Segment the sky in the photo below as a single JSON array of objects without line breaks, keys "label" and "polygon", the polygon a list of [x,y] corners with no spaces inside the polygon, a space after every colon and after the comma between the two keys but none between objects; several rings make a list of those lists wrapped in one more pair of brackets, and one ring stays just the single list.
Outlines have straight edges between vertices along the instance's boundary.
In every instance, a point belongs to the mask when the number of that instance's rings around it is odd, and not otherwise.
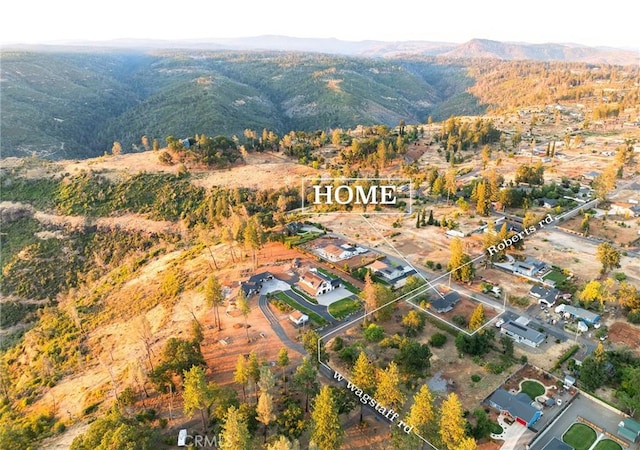
[{"label": "sky", "polygon": [[104,41],[130,38],[175,40],[257,36],[269,34],[296,37],[394,41],[417,40],[460,43],[476,38],[513,42],[544,43],[573,43],[591,46],[606,46],[631,49],[640,49],[640,39],[634,5],[627,0],[608,0],[600,2],[589,2],[570,0],[542,0],[519,2],[507,0],[418,0],[407,2],[379,2],[359,0],[183,0],[173,1],[153,0],[6,0],[0,8],[3,18],[0,28],[0,44],[17,43],[51,43],[74,40]]}]

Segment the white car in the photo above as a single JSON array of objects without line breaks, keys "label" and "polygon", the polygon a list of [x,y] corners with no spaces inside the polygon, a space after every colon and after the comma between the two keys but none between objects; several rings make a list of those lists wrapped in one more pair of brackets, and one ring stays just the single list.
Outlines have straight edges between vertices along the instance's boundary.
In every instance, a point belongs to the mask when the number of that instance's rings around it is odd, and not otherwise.
[{"label": "white car", "polygon": [[504,319],[500,319],[496,322],[495,326],[498,328],[500,328],[505,322],[505,320]]}]

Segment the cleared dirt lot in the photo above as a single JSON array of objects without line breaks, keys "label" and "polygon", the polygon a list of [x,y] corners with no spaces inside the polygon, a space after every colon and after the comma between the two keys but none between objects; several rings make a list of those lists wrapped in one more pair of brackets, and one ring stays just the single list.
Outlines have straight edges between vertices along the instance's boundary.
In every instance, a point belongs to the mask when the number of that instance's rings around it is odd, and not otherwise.
[{"label": "cleared dirt lot", "polygon": [[630,324],[626,322],[618,321],[610,325],[608,333],[610,341],[616,344],[622,344],[640,355],[640,326]]},{"label": "cleared dirt lot", "polygon": [[[609,216],[606,220],[604,216],[590,219],[588,236],[592,236],[598,238],[612,241],[616,244],[625,246],[632,245],[637,242],[640,237],[637,232],[640,228],[638,224],[638,219],[632,218],[626,218],[618,216]],[[561,224],[562,228],[566,228],[578,233],[582,233],[581,227],[583,216],[577,216]],[[621,227],[620,223],[625,225]]]}]

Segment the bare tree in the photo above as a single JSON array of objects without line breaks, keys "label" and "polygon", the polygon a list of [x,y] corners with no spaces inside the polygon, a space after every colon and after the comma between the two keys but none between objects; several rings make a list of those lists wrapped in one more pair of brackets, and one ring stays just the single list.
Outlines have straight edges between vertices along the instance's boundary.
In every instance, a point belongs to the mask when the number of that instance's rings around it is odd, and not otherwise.
[{"label": "bare tree", "polygon": [[144,347],[146,352],[149,364],[150,370],[153,371],[154,369],[152,359],[153,354],[152,349],[153,339],[153,335],[150,324],[148,320],[144,314],[136,321],[135,327],[135,331],[137,336],[140,340]]}]

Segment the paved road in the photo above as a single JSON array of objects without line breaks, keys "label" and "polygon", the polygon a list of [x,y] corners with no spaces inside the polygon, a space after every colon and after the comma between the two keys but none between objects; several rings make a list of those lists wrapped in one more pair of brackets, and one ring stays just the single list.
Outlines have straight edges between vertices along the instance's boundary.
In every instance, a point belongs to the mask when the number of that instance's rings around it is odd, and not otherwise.
[{"label": "paved road", "polygon": [[280,324],[279,320],[277,318],[269,308],[266,295],[260,295],[258,302],[260,308],[273,330],[284,345],[302,355],[307,355],[303,345],[290,339]]},{"label": "paved road", "polygon": [[327,307],[320,305],[312,303],[307,300],[302,296],[290,289],[285,291],[284,290],[284,294],[293,299],[297,302],[321,316],[331,324],[336,322],[336,319],[327,312]]}]

